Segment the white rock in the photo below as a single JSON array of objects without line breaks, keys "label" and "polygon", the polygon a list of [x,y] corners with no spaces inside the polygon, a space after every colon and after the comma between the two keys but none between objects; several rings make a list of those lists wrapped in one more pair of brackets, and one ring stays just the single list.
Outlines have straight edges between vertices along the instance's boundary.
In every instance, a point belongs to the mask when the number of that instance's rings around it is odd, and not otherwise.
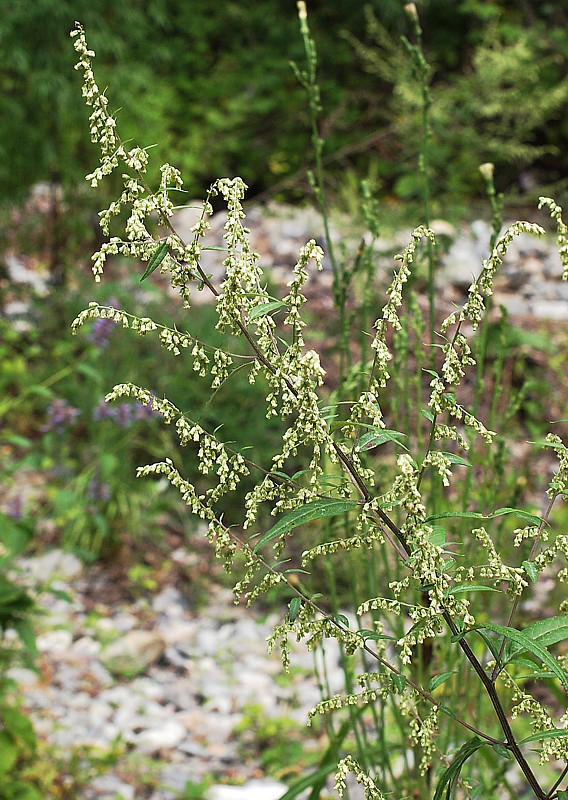
[{"label": "white rock", "polygon": [[55,630],[48,631],[39,635],[36,640],[36,644],[39,651],[45,653],[66,653],[72,644],[73,636],[72,631],[60,629]]},{"label": "white rock", "polygon": [[142,673],[149,666],[159,659],[165,648],[165,643],[161,636],[151,631],[134,630],[128,632],[119,640],[113,643],[103,650],[100,657],[102,662],[112,673],[132,677]]},{"label": "white rock", "polygon": [[184,619],[175,619],[173,620],[167,620],[166,624],[160,626],[160,632],[164,640],[168,645],[189,644],[194,640],[198,629],[198,625],[195,621]]},{"label": "white rock", "polygon": [[22,261],[13,255],[8,253],[5,257],[5,261],[9,277],[12,283],[25,284],[29,285],[40,295],[45,295],[48,290],[48,275],[39,273],[28,269]]},{"label": "white rock", "polygon": [[174,587],[167,587],[158,594],[152,599],[152,607],[155,612],[165,614],[170,618],[172,617],[177,618],[182,617],[184,612],[184,605],[183,598],[179,590]]},{"label": "white rock", "polygon": [[443,219],[435,219],[430,223],[430,227],[435,233],[436,237],[443,236],[453,239],[456,237],[457,232],[455,226],[448,221]]},{"label": "white rock", "polygon": [[189,242],[193,239],[194,234],[192,233],[191,228],[198,223],[202,215],[203,205],[203,200],[190,200],[185,208],[182,208],[174,212],[171,221],[173,226],[184,241]]},{"label": "white rock", "polygon": [[273,780],[267,779],[265,780],[252,780],[241,786],[218,785],[218,784],[211,786],[207,794],[207,800],[278,800],[287,792],[287,787],[283,784]]},{"label": "white rock", "polygon": [[22,560],[22,565],[32,576],[37,578],[42,581],[57,577],[68,579],[75,578],[83,572],[83,563],[74,555],[58,549],[53,549],[37,557]]},{"label": "white rock", "polygon": [[564,300],[548,300],[546,301],[538,301],[534,302],[532,310],[533,315],[540,319],[545,319],[562,321],[568,318],[568,302]]},{"label": "white rock", "polygon": [[135,740],[138,748],[146,753],[154,752],[175,747],[186,737],[187,732],[185,726],[177,720],[170,720],[164,722],[158,726],[147,729],[138,734]]},{"label": "white rock", "polygon": [[103,800],[120,798],[120,800],[134,800],[135,796],[135,787],[122,781],[110,773],[107,773],[96,778],[90,785],[90,790],[95,790],[96,794],[88,796],[94,796]]},{"label": "white rock", "polygon": [[74,642],[70,648],[71,652],[75,655],[94,658],[100,651],[101,647],[100,643],[87,636],[83,636]]}]

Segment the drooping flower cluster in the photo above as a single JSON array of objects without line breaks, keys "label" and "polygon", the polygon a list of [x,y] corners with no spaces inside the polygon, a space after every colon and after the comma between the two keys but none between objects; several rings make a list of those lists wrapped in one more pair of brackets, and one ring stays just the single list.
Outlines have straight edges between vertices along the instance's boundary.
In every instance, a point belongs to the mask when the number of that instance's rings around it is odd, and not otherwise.
[{"label": "drooping flower cluster", "polygon": [[[530,694],[526,693],[512,677],[505,669],[499,677],[512,693],[512,700],[514,704],[511,717],[515,718],[523,714],[527,715],[531,728],[535,734],[544,733],[549,734],[542,737],[540,744],[540,763],[544,764],[552,760],[557,760],[561,762],[568,762],[568,737],[565,733],[568,729],[568,712],[562,715],[559,721],[562,727],[558,728],[543,706]],[[550,735],[554,732],[558,732],[558,736]]]},{"label": "drooping flower cluster", "polygon": [[435,244],[434,232],[430,229],[421,226],[413,231],[410,242],[402,253],[394,258],[401,263],[387,292],[389,300],[383,308],[381,317],[375,322],[376,334],[371,345],[376,354],[373,365],[373,373],[379,385],[384,388],[390,376],[387,370],[387,365],[392,356],[386,342],[387,323],[389,323],[396,332],[402,328],[398,314],[398,309],[402,303],[402,295],[403,289],[411,274],[410,266],[414,259],[414,255],[419,241],[424,238]]},{"label": "drooping flower cluster", "polygon": [[516,236],[526,233],[538,236],[544,235],[545,231],[541,226],[523,221],[519,221],[512,224],[498,239],[489,258],[483,261],[483,267],[481,273],[474,281],[469,289],[468,299],[460,311],[452,313],[444,321],[441,327],[441,332],[445,333],[451,325],[469,319],[474,331],[478,327],[485,312],[485,299],[493,294],[493,284],[496,271],[502,264],[509,246]]},{"label": "drooping flower cluster", "polygon": [[420,775],[425,775],[432,763],[432,757],[435,751],[435,741],[438,731],[438,709],[435,705],[425,719],[420,719],[416,717],[411,717],[410,722],[411,734],[410,738],[413,744],[420,746],[422,754],[419,766]]},{"label": "drooping flower cluster", "polygon": [[553,199],[546,197],[539,197],[539,209],[544,206],[548,207],[552,218],[557,222],[557,245],[562,267],[563,267],[562,279],[568,282],[568,228],[562,218],[562,207],[557,204]]},{"label": "drooping flower cluster", "polygon": [[355,777],[356,783],[362,785],[365,800],[385,800],[385,797],[375,784],[372,778],[362,769],[357,761],[352,756],[348,756],[339,761],[335,779],[335,789],[340,797],[344,797],[347,787],[347,777],[349,773],[353,773]]}]

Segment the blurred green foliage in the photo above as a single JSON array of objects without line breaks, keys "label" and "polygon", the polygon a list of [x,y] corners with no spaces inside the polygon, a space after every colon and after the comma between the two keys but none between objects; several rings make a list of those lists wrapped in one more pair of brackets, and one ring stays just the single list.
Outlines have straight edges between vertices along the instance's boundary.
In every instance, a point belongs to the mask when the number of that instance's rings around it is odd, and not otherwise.
[{"label": "blurred green foliage", "polygon": [[[74,189],[92,166],[93,151],[84,138],[85,111],[76,94],[80,79],[73,74],[74,55],[68,35],[76,18],[85,26],[96,53],[100,85],[112,84],[111,107],[119,110],[121,129],[128,136],[144,130],[144,146],[157,144],[156,164],[168,157],[182,169],[189,191],[198,195],[217,176],[240,174],[256,193],[296,178],[280,187],[293,196],[312,158],[303,94],[286,62],[303,59],[293,0],[260,0],[252,5],[241,0],[213,3],[206,0],[138,0],[126,3],[97,0],[13,0],[0,19],[0,201],[13,200],[38,181],[53,181]],[[516,167],[505,172],[505,180],[515,180],[520,165],[536,163],[557,175],[567,166],[561,146],[568,124],[557,103],[543,108],[567,75],[568,10],[558,3],[463,0],[424,0],[418,3],[428,61],[434,65],[433,82],[441,97],[438,118],[440,131],[447,132],[434,155],[442,165],[457,146],[472,159],[480,156],[475,137],[485,129],[498,150],[511,132],[527,150],[501,156]],[[401,0],[370,0],[368,4],[310,0],[308,8],[319,55],[323,110],[321,133],[325,138],[328,175],[339,185],[345,172],[379,174],[386,190],[405,200],[409,189],[400,183],[400,153],[390,137],[381,135],[403,110],[390,80],[371,68],[353,43],[358,42],[370,52],[377,46],[368,22],[372,12],[393,47],[409,29]],[[509,114],[520,100],[530,119],[524,126]],[[495,114],[483,115],[483,107],[492,102],[505,107],[495,126]],[[486,74],[491,64],[500,83],[494,96]],[[412,131],[405,131],[405,153],[412,149]],[[513,58],[513,72],[507,81],[507,52]],[[492,63],[492,51],[505,53],[503,61]],[[471,182],[473,164],[466,163],[466,181]],[[470,115],[470,102],[478,103],[478,113]],[[482,105],[475,93],[480,86],[484,92]]]},{"label": "blurred green foliage", "polygon": [[[16,477],[23,468],[44,476],[44,488],[39,501],[25,511],[53,522],[62,543],[85,558],[110,557],[139,536],[143,541],[164,528],[164,520],[185,506],[159,483],[151,484],[136,479],[136,466],[161,458],[164,451],[173,449],[171,432],[151,410],[133,402],[104,404],[105,395],[119,379],[150,386],[158,397],[168,396],[177,406],[213,429],[223,428],[224,438],[238,448],[252,444],[249,454],[257,458],[260,452],[278,448],[278,423],[255,413],[267,390],[262,381],[251,387],[245,371],[239,370],[217,390],[214,403],[210,403],[212,393],[207,381],[196,376],[188,382],[186,370],[180,369],[180,358],[165,356],[157,337],[122,336],[110,319],[98,329],[96,323],[73,336],[69,327],[88,294],[103,303],[142,312],[150,311],[155,318],[183,329],[181,315],[160,287],[152,287],[141,293],[137,276],[93,286],[89,274],[80,279],[76,288],[48,299],[35,299],[28,313],[35,326],[17,331],[9,320],[0,317],[0,424],[10,470]],[[205,304],[191,309],[196,333],[216,346],[234,347],[228,336],[213,330],[214,308]],[[191,453],[179,450],[177,457],[194,480],[204,482]],[[223,508],[230,518],[251,486],[249,478]],[[158,375],[153,367],[158,361],[163,365]]]}]

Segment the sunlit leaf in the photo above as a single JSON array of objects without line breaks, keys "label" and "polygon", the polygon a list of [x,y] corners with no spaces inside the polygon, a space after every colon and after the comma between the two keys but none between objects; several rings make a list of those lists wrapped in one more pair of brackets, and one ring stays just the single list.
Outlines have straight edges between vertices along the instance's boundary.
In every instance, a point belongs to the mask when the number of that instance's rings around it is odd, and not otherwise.
[{"label": "sunlit leaf", "polygon": [[531,626],[523,631],[519,631],[513,628],[497,625],[490,623],[484,623],[483,627],[503,636],[521,646],[521,648],[530,652],[537,656],[554,674],[560,681],[568,692],[568,673],[562,669],[557,660],[539,643],[534,639],[530,630]]},{"label": "sunlit leaf", "polygon": [[432,692],[437,688],[448,680],[452,675],[456,674],[456,670],[445,672],[437,675],[432,678],[429,683],[429,691]]}]

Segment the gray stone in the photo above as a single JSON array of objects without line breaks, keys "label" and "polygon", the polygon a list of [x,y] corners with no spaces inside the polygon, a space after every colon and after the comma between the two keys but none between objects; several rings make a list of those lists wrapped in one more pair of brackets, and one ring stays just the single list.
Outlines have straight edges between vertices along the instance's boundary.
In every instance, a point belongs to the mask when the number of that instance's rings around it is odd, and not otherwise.
[{"label": "gray stone", "polygon": [[39,635],[36,640],[36,644],[39,651],[44,653],[61,654],[66,654],[68,651],[73,639],[73,635],[71,631],[62,629],[54,629],[56,630],[47,631]]},{"label": "gray stone", "polygon": [[443,278],[444,280],[451,283],[462,290],[467,291],[472,282],[479,274],[482,268],[482,261],[472,245],[472,240],[461,238],[454,243],[446,255],[442,258]]},{"label": "gray stone", "polygon": [[174,587],[167,587],[154,597],[151,604],[154,611],[158,613],[165,614],[169,619],[177,617],[182,617],[184,612],[184,603],[183,598],[179,590]]},{"label": "gray stone", "polygon": [[435,219],[430,224],[430,228],[433,230],[437,240],[444,238],[454,240],[457,236],[457,230],[455,226],[446,220],[442,219]]},{"label": "gray stone", "polygon": [[533,302],[532,312],[535,317],[539,319],[544,319],[561,321],[568,319],[568,303],[564,300],[549,300],[541,301],[537,299]]},{"label": "gray stone", "polygon": [[184,725],[176,720],[166,720],[141,732],[137,737],[135,741],[139,750],[145,753],[151,753],[176,747],[185,737],[187,732]]},{"label": "gray stone", "polygon": [[59,577],[65,579],[72,579],[77,577],[84,571],[83,563],[76,556],[58,549],[52,549],[33,559],[22,559],[19,563],[31,576],[39,581],[45,581],[48,577],[52,581]]},{"label": "gray stone", "polygon": [[172,216],[170,221],[180,237],[188,244],[192,239],[194,235],[190,229],[197,224],[202,214],[203,204],[203,200],[190,200],[186,207],[176,210]]},{"label": "gray stone", "polygon": [[5,263],[9,279],[14,284],[22,284],[30,286],[34,292],[41,296],[47,294],[48,290],[49,276],[29,269],[25,265],[21,260],[11,253],[5,254]]},{"label": "gray stone", "polygon": [[134,630],[129,632],[124,636],[104,649],[101,654],[101,660],[103,664],[111,673],[124,677],[133,677],[142,673],[160,658],[165,648],[165,643],[161,636],[151,631]]},{"label": "gray stone", "polygon": [[218,785],[218,784],[212,786],[207,793],[207,800],[278,800],[287,792],[287,787],[283,784],[277,781],[269,779],[263,780],[251,780],[241,786]]},{"label": "gray stone", "polygon": [[89,788],[89,796],[98,800],[134,800],[135,796],[135,787],[122,781],[111,773],[107,773],[96,778],[91,784]]}]

